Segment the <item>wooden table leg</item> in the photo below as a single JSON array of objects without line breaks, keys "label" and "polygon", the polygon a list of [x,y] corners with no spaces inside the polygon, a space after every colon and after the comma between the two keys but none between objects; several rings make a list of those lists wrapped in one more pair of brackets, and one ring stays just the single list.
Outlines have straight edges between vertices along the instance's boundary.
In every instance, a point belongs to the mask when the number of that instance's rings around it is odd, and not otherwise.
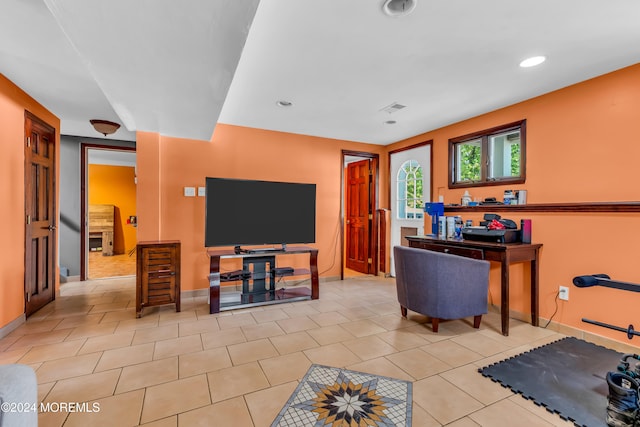
[{"label": "wooden table leg", "polygon": [[503,259],[501,261],[501,321],[502,333],[505,337],[509,335],[509,260],[507,255],[503,255]]},{"label": "wooden table leg", "polygon": [[311,299],[319,299],[319,278],[317,262],[318,254],[318,250],[310,250],[310,261],[311,283]]},{"label": "wooden table leg", "polygon": [[538,250],[536,250],[530,266],[531,270],[530,274],[531,278],[531,314],[532,318],[531,322],[533,326],[539,326],[539,271],[538,260]]}]

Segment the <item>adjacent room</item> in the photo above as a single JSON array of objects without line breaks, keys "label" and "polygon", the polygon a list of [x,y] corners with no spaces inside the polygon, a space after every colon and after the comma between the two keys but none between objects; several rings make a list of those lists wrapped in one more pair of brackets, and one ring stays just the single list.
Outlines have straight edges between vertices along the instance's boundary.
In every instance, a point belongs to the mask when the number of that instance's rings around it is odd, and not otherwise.
[{"label": "adjacent room", "polygon": [[[0,14],[0,196],[4,208],[0,231],[0,424],[54,426],[100,425],[293,427],[313,425],[488,426],[559,426],[634,425],[638,399],[638,317],[640,274],[637,267],[640,193],[635,187],[640,153],[640,3],[630,0],[552,2],[389,0],[168,1],[6,0]],[[557,385],[570,368],[572,384]]]}]

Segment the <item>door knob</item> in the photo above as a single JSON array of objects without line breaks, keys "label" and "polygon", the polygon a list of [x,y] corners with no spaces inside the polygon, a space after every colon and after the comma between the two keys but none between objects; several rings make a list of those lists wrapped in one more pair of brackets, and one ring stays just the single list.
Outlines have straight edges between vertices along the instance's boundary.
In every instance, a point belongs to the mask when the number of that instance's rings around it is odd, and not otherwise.
[{"label": "door knob", "polygon": [[42,227],[43,229],[54,230],[56,229],[56,226],[52,225],[46,227]]}]

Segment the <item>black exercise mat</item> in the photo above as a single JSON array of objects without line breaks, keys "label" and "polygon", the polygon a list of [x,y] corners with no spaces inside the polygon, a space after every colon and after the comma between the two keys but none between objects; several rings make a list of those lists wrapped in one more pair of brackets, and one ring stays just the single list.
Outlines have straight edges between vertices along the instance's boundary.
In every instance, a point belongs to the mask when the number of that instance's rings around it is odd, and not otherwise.
[{"label": "black exercise mat", "polygon": [[623,354],[606,348],[571,337],[568,337],[537,348],[519,355],[480,369],[479,372],[506,387],[528,399],[578,426],[591,427],[601,427],[605,425],[608,388],[605,378],[608,371],[616,370]]}]

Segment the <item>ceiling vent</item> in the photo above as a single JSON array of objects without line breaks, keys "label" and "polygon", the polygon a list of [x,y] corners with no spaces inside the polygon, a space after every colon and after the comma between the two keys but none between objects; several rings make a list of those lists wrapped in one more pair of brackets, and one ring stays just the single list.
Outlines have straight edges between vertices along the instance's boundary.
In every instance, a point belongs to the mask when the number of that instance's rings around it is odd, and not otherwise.
[{"label": "ceiling vent", "polygon": [[406,106],[398,103],[396,102],[393,103],[381,109],[380,111],[382,111],[386,112],[390,114],[400,110],[404,108],[406,108]]},{"label": "ceiling vent", "polygon": [[385,14],[389,16],[396,17],[407,15],[413,11],[416,5],[417,0],[385,0],[382,8]]}]

